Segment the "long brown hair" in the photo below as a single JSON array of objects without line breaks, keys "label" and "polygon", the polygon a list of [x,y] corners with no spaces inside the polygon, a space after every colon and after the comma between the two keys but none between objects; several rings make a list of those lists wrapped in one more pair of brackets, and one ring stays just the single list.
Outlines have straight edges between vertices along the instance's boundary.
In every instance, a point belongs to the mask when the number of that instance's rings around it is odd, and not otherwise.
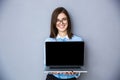
[{"label": "long brown hair", "polygon": [[58,33],[58,31],[56,27],[57,18],[60,13],[64,13],[67,17],[68,22],[67,33],[69,38],[72,38],[73,34],[71,30],[71,22],[70,17],[67,11],[64,7],[59,7],[55,9],[52,14],[51,21],[51,26],[50,37],[52,38],[56,38],[56,37]]}]

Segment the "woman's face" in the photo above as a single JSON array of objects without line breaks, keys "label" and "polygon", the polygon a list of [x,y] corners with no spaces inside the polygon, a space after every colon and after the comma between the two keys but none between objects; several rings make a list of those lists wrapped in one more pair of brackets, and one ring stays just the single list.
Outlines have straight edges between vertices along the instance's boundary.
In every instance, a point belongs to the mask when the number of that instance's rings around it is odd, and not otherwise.
[{"label": "woman's face", "polygon": [[56,27],[58,30],[58,32],[66,32],[67,31],[68,23],[67,17],[64,13],[60,13],[57,18]]}]

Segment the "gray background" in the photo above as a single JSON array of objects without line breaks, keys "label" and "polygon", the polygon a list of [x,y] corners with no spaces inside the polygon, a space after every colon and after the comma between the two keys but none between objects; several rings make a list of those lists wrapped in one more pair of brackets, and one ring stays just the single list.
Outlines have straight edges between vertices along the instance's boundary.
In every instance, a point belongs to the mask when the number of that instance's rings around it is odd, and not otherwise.
[{"label": "gray background", "polygon": [[77,35],[82,36],[85,42],[85,66],[87,67],[88,73],[86,74],[82,73],[79,79],[80,80],[120,80],[119,78],[120,70],[120,41],[120,25],[119,4],[120,0],[0,0],[0,80],[45,80],[46,76],[44,72],[43,62],[43,49],[44,41],[49,35],[51,14],[54,9],[59,6],[62,6],[66,8],[70,14],[72,20],[73,26],[73,32]]}]

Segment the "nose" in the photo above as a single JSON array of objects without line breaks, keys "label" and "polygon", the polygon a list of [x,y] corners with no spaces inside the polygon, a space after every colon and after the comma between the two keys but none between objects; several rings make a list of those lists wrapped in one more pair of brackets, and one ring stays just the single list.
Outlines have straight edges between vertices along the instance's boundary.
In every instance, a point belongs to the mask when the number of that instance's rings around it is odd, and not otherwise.
[{"label": "nose", "polygon": [[60,24],[63,24],[63,21],[60,21]]}]

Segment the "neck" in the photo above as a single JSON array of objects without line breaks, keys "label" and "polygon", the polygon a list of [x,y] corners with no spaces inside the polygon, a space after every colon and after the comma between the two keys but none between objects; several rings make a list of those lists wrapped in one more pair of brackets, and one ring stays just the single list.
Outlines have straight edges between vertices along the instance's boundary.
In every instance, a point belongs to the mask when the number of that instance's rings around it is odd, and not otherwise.
[{"label": "neck", "polygon": [[59,36],[64,37],[67,35],[67,32],[59,32],[59,34],[58,32]]}]

